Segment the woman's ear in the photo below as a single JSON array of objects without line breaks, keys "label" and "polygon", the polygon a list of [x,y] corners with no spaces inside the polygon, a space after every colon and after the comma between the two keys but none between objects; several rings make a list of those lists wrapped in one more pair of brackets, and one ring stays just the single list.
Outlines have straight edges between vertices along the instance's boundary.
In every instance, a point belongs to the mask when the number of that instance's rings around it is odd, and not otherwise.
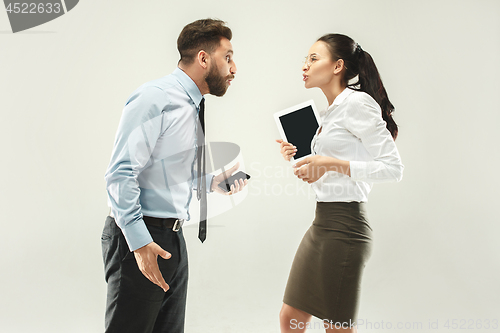
[{"label": "woman's ear", "polygon": [[338,74],[339,73],[345,68],[345,64],[343,59],[338,59],[335,65],[334,70],[334,74]]}]

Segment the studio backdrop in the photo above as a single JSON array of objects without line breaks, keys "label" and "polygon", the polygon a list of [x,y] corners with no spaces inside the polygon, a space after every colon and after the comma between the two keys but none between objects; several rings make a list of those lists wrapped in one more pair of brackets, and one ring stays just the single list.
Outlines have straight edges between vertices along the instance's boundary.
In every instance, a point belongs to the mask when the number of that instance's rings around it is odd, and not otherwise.
[{"label": "studio backdrop", "polygon": [[[336,32],[349,35],[373,56],[394,106],[400,133],[396,142],[406,169],[401,183],[376,184],[369,198],[368,213],[374,233],[374,250],[363,277],[359,315],[360,332],[409,332],[500,331],[500,307],[500,225],[497,217],[500,107],[496,96],[500,90],[500,2],[493,0],[393,1],[389,0],[251,1],[127,1],[66,0],[58,13],[49,13],[48,0],[42,7],[47,16],[24,18],[22,2],[0,11],[1,213],[0,331],[10,333],[103,332],[106,288],[99,240],[108,210],[104,179],[121,113],[128,96],[143,83],[170,74],[177,65],[176,39],[183,26],[197,19],[210,17],[225,20],[232,30],[236,77],[224,98],[206,96],[207,141],[238,145],[233,161],[240,161],[243,170],[252,176],[247,188],[233,197],[216,198],[211,194],[207,242],[199,243],[195,222],[185,226],[190,265],[186,333],[208,332],[279,332],[278,316],[291,263],[299,242],[314,218],[315,196],[309,185],[293,176],[291,165],[282,159],[275,139],[280,138],[272,113],[314,98],[319,110],[328,106],[320,90],[303,88],[301,67],[310,46],[323,34]],[[198,211],[194,200],[191,215],[196,222]]]}]

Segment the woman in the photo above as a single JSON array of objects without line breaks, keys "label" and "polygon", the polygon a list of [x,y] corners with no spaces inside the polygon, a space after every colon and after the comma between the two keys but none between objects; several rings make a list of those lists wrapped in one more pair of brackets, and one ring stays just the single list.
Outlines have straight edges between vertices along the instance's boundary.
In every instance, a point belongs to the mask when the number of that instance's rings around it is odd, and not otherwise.
[{"label": "woman", "polygon": [[[315,219],[303,238],[293,262],[285,292],[280,317],[281,332],[305,332],[312,315],[324,321],[323,325],[327,332],[343,331],[356,332],[355,323],[357,312],[362,272],[371,253],[372,241],[372,230],[366,218],[365,203],[374,182],[401,181],[403,168],[400,157],[394,142],[398,133],[398,128],[392,117],[394,107],[389,100],[372,57],[350,38],[340,34],[327,34],[316,41],[310,49],[303,68],[303,78],[306,88],[318,87],[322,90],[330,105],[322,115],[321,124],[311,144],[314,155],[304,159],[294,165],[294,173],[301,179],[311,184],[316,194],[317,202]],[[297,148],[291,144],[278,139],[283,157],[288,161],[296,154]],[[357,82],[349,84],[350,80],[357,77]]]}]

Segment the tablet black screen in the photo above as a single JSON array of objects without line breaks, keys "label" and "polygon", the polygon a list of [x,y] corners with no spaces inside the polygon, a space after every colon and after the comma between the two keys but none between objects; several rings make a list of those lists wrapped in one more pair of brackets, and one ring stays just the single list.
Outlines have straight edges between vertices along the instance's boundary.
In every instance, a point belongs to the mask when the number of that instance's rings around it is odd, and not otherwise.
[{"label": "tablet black screen", "polygon": [[279,117],[282,126],[288,141],[297,147],[297,152],[294,158],[297,159],[307,155],[311,153],[311,141],[315,134],[318,127],[319,126],[311,106],[308,106],[298,110]]}]

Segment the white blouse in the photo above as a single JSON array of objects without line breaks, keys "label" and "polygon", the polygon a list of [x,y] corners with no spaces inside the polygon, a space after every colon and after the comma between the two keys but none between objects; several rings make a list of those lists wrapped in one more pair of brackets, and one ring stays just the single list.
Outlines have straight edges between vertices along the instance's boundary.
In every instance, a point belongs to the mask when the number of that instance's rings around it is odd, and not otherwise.
[{"label": "white blouse", "polygon": [[[326,173],[317,181],[311,184],[316,194],[317,201],[324,202],[366,202],[373,183],[382,182],[401,181],[404,167],[394,141],[382,117],[380,107],[374,99],[366,93],[346,88],[321,115],[321,124],[312,141],[311,145],[313,154],[332,157],[350,162],[350,177],[341,173],[330,171]],[[320,128],[322,133],[318,134]]]}]

